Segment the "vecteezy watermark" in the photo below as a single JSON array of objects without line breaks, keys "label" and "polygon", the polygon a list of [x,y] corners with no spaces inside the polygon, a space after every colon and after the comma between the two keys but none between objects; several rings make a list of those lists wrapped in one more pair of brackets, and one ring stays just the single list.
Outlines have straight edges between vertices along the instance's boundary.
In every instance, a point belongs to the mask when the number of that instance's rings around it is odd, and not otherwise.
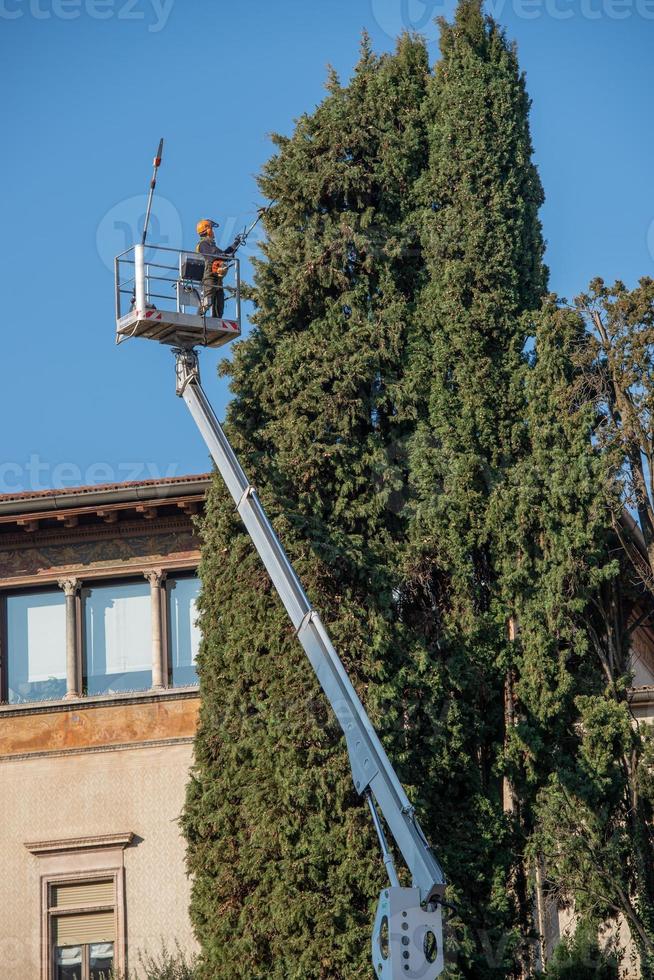
[{"label": "vecteezy watermark", "polygon": [[16,20],[26,16],[41,21],[53,19],[71,21],[84,16],[96,20],[106,20],[114,18],[123,21],[145,22],[149,33],[158,33],[166,26],[175,0],[0,0],[0,19],[9,20]]},{"label": "vecteezy watermark", "polygon": [[[141,241],[145,219],[147,200],[146,195],[137,195],[118,202],[107,212],[99,223],[96,235],[96,245],[98,253],[104,265],[113,272],[115,256]],[[177,249],[183,248],[182,220],[176,207],[167,198],[156,196],[153,201],[148,231],[148,241],[152,244]]]},{"label": "vecteezy watermark", "polygon": [[[639,17],[646,20],[654,20],[654,0],[486,0],[484,7],[485,12],[500,21],[508,9],[520,20],[534,20],[545,18],[564,21],[577,17],[587,20],[623,20],[632,17]],[[455,9],[455,0],[371,0],[371,7],[374,19],[381,29],[390,37],[396,37],[404,31],[416,31],[423,35],[428,42],[435,40],[439,32],[437,20],[441,16],[449,20]]]},{"label": "vecteezy watermark", "polygon": [[127,461],[114,464],[98,461],[82,467],[75,463],[67,461],[51,462],[43,459],[37,454],[33,454],[26,460],[21,462],[15,461],[0,461],[0,493],[7,494],[22,492],[38,492],[54,488],[74,488],[80,486],[148,480],[158,480],[178,476],[180,467],[178,463],[169,463],[164,466],[152,461]]},{"label": "vecteezy watermark", "polygon": [[654,0],[488,0],[485,10],[499,20],[507,7],[521,20],[534,20],[545,17],[555,20],[568,20],[577,17],[587,20],[598,20],[602,19],[621,20],[636,16],[645,19],[654,20]]}]

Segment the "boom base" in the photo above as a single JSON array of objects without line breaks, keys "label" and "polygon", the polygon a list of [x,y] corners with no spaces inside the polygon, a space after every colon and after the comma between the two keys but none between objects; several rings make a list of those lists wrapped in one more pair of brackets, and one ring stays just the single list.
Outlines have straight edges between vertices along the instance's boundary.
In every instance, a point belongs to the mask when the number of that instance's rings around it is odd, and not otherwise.
[{"label": "boom base", "polygon": [[378,980],[399,980],[403,977],[418,978],[422,980],[435,980],[444,969],[444,956],[442,940],[442,912],[440,904],[433,910],[424,910],[420,903],[420,891],[414,888],[391,887],[381,891],[375,922],[372,941],[372,961]]}]

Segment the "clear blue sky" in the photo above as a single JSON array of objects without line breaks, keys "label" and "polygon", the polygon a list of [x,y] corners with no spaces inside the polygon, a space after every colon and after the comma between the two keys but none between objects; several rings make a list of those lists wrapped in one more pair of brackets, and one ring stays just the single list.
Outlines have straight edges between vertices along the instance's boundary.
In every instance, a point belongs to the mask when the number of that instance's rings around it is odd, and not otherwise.
[{"label": "clear blue sky", "polygon": [[[114,347],[111,257],[125,246],[124,225],[133,227],[142,211],[158,136],[166,137],[155,232],[193,247],[195,219],[207,213],[229,228],[241,226],[260,201],[254,177],[271,152],[270,131],[290,132],[294,118],[321,100],[327,62],[346,79],[356,59],[360,32],[366,26],[378,51],[389,49],[402,27],[415,27],[427,34],[433,61],[438,55],[433,15],[451,15],[454,3],[417,0],[239,0],[0,0],[0,61],[4,78],[2,114],[2,351],[0,492],[203,471],[208,457],[182,402],[174,397],[173,359],[167,350],[143,341]],[[654,0],[493,0],[487,5],[517,42],[533,103],[532,124],[536,157],[548,200],[542,212],[553,288],[567,297],[582,289],[593,275],[634,283],[641,274],[654,275],[654,214],[652,96],[654,89]],[[229,397],[225,382],[215,377],[216,352],[202,355],[204,382],[221,418]]]}]

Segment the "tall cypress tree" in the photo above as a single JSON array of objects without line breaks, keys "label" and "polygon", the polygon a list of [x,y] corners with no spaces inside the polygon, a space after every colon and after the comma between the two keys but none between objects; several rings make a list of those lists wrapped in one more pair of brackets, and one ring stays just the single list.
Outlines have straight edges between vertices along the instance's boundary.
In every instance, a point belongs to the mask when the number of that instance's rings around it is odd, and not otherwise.
[{"label": "tall cypress tree", "polygon": [[493,19],[483,16],[479,0],[461,0],[453,24],[441,24],[441,54],[424,107],[429,136],[429,166],[420,184],[421,208],[419,216],[427,279],[419,300],[411,342],[405,412],[417,420],[410,461],[413,502],[403,598],[404,620],[421,639],[435,675],[431,689],[440,691],[438,736],[442,748],[428,755],[432,839],[440,843],[458,914],[451,917],[450,956],[456,956],[465,976],[485,976],[513,970],[520,933],[529,927],[529,910],[516,852],[520,852],[519,813],[514,806],[514,820],[504,813],[501,773],[506,745],[504,704],[511,687],[514,652],[507,640],[507,622],[512,612],[502,597],[502,545],[494,523],[492,500],[524,445],[521,373],[526,335],[523,313],[538,306],[547,281],[538,211],[544,197],[532,157],[528,117],[529,101],[515,51]]},{"label": "tall cypress tree", "polygon": [[[331,74],[326,98],[313,114],[301,117],[291,138],[275,137],[277,151],[259,180],[264,194],[278,202],[267,217],[268,239],[256,264],[254,329],[226,367],[234,395],[227,421],[229,435],[314,603],[320,608],[346,666],[393,756],[412,771],[399,695],[404,678],[421,664],[404,662],[396,608],[396,564],[404,517],[393,504],[395,476],[388,477],[388,446],[403,438],[396,403],[410,310],[420,270],[420,252],[411,241],[412,189],[426,162],[426,145],[421,107],[429,75],[424,43],[405,35],[393,56],[374,57],[366,38],[352,82],[344,87]],[[209,978],[361,978],[369,976],[369,937],[376,894],[384,880],[374,835],[352,783],[344,744],[287,618],[218,478],[209,497],[203,532],[200,675],[202,706],[193,770],[183,821],[194,882],[191,915],[202,950],[201,976]]]},{"label": "tall cypress tree", "polygon": [[[603,684],[590,637],[602,633],[596,601],[613,588],[618,567],[609,548],[610,520],[607,495],[611,466],[590,440],[598,418],[594,408],[581,394],[583,386],[573,355],[582,348],[585,332],[583,322],[576,313],[559,307],[551,296],[533,319],[534,347],[524,371],[526,448],[494,500],[494,517],[502,547],[502,584],[506,601],[520,627],[514,648],[515,682],[514,689],[515,723],[508,733],[505,761],[522,800],[527,860],[531,868],[539,908],[552,899],[551,868],[543,833],[545,823],[559,824],[554,837],[566,839],[560,779],[569,791],[579,780],[579,698],[601,695]],[[598,917],[599,909],[581,905],[576,911]],[[574,885],[570,879],[565,902],[574,896]],[[581,957],[583,944],[573,947]],[[595,805],[600,803],[595,786]]]}]

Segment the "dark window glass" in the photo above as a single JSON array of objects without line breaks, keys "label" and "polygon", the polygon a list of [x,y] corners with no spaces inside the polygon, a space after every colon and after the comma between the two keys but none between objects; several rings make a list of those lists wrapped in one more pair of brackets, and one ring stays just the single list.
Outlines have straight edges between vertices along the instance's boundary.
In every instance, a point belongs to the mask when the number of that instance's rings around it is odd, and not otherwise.
[{"label": "dark window glass", "polygon": [[6,600],[8,657],[7,662],[8,700],[12,703],[61,698],[66,694],[66,626],[65,595],[60,591],[43,593],[30,593],[8,596]]},{"label": "dark window glass", "polygon": [[[82,980],[83,976],[88,976],[88,980],[112,980],[112,972],[114,964],[114,945],[111,941],[110,942],[92,943],[74,947],[57,947],[55,951],[55,980]],[[83,973],[85,965],[89,968],[87,973]]]},{"label": "dark window glass", "polygon": [[78,946],[76,947],[58,947],[55,952],[55,980],[82,980],[83,958],[84,947]]},{"label": "dark window glass", "polygon": [[96,943],[89,946],[89,976],[90,980],[110,980],[114,959],[114,948],[113,943]]},{"label": "dark window glass", "polygon": [[150,587],[147,582],[97,586],[83,590],[85,669],[85,690],[89,695],[131,690],[143,690],[152,686],[152,639]]},{"label": "dark window glass", "polygon": [[200,580],[196,577],[182,577],[167,579],[168,599],[170,666],[169,683],[173,686],[181,686],[198,683],[195,665],[200,639],[200,631],[197,625],[197,610],[196,603],[200,588]]}]

